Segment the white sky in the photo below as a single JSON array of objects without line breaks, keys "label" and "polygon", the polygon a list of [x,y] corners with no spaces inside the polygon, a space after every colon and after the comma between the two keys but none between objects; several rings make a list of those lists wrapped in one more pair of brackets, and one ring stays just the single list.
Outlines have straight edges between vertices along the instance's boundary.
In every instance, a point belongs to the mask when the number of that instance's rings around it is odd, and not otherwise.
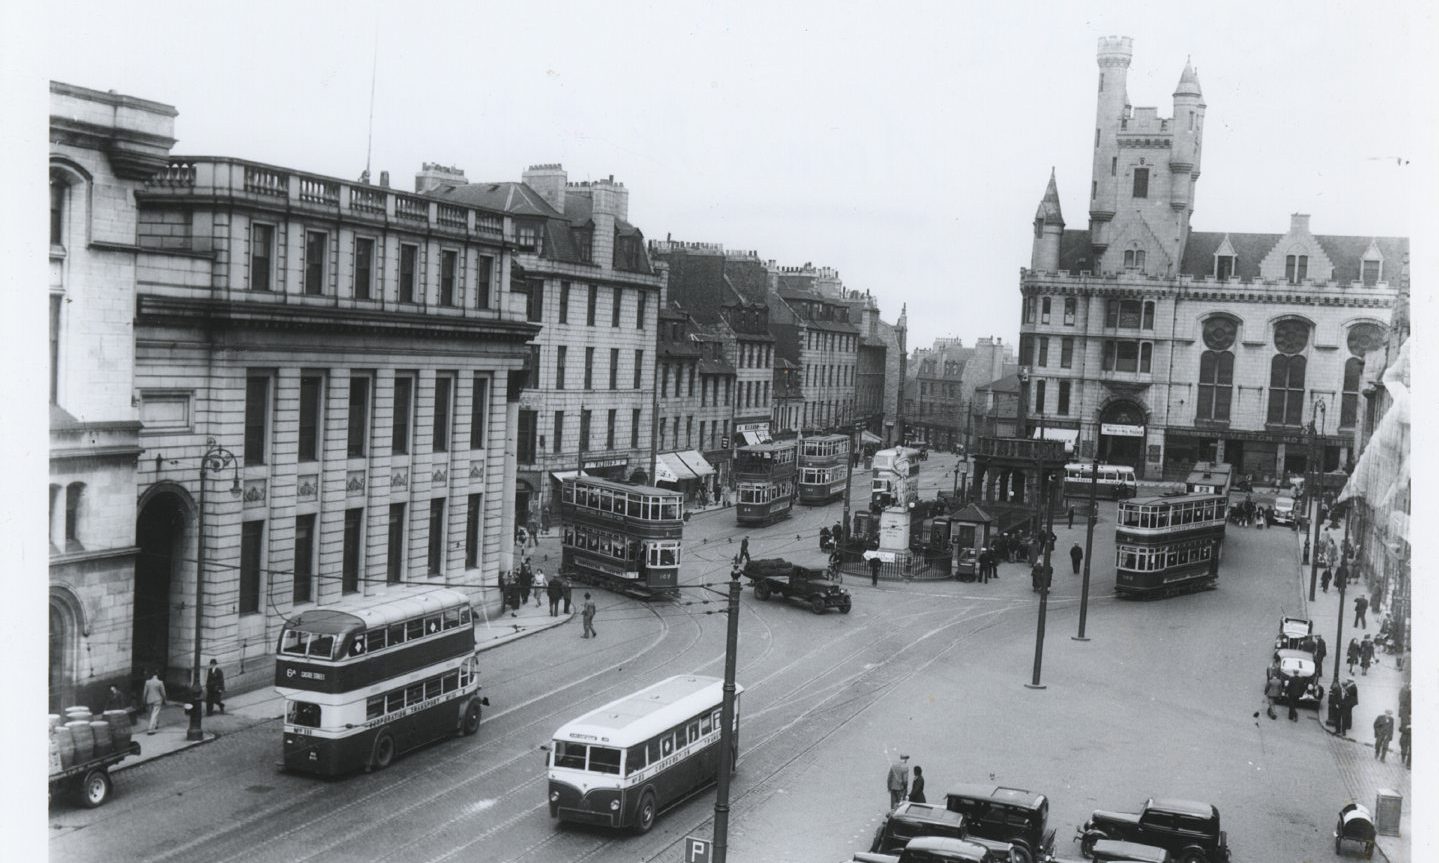
[{"label": "white sky", "polygon": [[912,347],[942,335],[1016,337],[1018,268],[1029,264],[1032,215],[1054,165],[1069,228],[1086,227],[1098,37],[1117,33],[1135,38],[1129,92],[1135,106],[1157,105],[1165,117],[1187,54],[1197,66],[1209,110],[1194,229],[1283,233],[1291,211],[1309,212],[1316,233],[1407,235],[1412,174],[1392,157],[1417,158],[1412,132],[1410,38],[1419,24],[1419,4],[1193,3],[1194,14],[1167,14],[1161,4],[907,4],[897,13],[880,4],[701,4],[669,3],[241,4],[60,2],[44,63],[49,78],[166,102],[178,108],[176,154],[234,156],[353,179],[364,166],[373,45],[379,43],[372,165],[406,188],[423,160],[459,165],[472,180],[517,180],[528,163],[560,161],[575,180],[613,175],[631,190],[631,220],[650,237],[719,242],[791,265],[807,262],[838,268],[848,287],[875,292],[889,321],[908,303]]}]

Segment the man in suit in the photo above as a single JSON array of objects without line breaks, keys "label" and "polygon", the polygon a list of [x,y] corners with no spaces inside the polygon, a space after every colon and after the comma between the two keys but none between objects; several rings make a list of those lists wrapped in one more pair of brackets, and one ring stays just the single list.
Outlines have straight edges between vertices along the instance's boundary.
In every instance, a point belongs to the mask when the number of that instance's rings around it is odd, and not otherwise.
[{"label": "man in suit", "polygon": [[908,790],[909,779],[908,754],[901,754],[898,762],[891,765],[887,778],[887,788],[890,795],[891,809],[897,808],[898,804],[903,801]]},{"label": "man in suit", "polygon": [[1081,564],[1083,559],[1084,553],[1079,543],[1075,542],[1070,551],[1070,556],[1072,561],[1073,575],[1079,575],[1081,571]]},{"label": "man in suit", "polygon": [[222,716],[225,712],[223,698],[225,691],[225,683],[223,671],[218,664],[217,660],[212,658],[209,664],[205,684],[206,715],[212,715],[217,705]]}]

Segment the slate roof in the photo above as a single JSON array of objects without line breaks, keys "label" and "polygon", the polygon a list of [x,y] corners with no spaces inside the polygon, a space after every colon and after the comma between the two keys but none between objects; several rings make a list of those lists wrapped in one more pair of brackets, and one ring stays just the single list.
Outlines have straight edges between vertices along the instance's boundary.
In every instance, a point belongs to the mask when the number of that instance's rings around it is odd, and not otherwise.
[{"label": "slate roof", "polygon": [[429,195],[457,203],[470,205],[519,216],[538,216],[548,218],[561,218],[562,214],[555,211],[534,189],[521,182],[500,182],[488,183],[478,182],[460,186],[442,185],[431,191]]}]

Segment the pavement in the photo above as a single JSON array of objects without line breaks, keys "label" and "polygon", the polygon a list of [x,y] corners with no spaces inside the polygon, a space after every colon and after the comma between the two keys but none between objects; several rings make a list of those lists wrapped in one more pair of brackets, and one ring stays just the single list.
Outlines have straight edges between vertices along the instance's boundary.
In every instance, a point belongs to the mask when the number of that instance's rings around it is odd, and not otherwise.
[{"label": "pavement", "polygon": [[[1350,638],[1361,638],[1365,632],[1377,636],[1382,616],[1369,609],[1367,627],[1354,628],[1353,599],[1369,590],[1362,580],[1349,585],[1344,598],[1342,639],[1333,637],[1340,622],[1340,594],[1333,583],[1327,592],[1316,588],[1315,601],[1308,601],[1310,567],[1302,564],[1303,534],[1294,531],[1295,559],[1299,569],[1299,606],[1314,625],[1315,632],[1324,635],[1329,648],[1324,668],[1327,688],[1337,661],[1341,677],[1352,677],[1358,685],[1358,703],[1353,712],[1353,724],[1346,736],[1337,736],[1327,724],[1327,700],[1319,711],[1303,713],[1326,735],[1328,746],[1350,799],[1367,807],[1378,818],[1377,797],[1380,793],[1400,795],[1403,801],[1398,836],[1378,835],[1377,848],[1390,863],[1407,863],[1411,860],[1412,832],[1411,770],[1402,763],[1398,745],[1399,696],[1401,687],[1409,682],[1410,655],[1376,654],[1376,662],[1364,675],[1357,665],[1351,675],[1343,666],[1345,648]],[[1375,757],[1373,721],[1387,709],[1393,711],[1396,721],[1395,735],[1385,762]],[[1342,541],[1342,531],[1332,532],[1336,545]]]}]

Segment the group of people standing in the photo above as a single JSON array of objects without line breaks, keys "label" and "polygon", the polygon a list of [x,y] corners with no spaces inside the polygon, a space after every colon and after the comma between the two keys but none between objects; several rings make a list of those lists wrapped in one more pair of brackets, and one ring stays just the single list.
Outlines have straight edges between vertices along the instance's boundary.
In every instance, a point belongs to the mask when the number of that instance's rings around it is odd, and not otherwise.
[{"label": "group of people standing", "polygon": [[918,803],[927,803],[924,791],[925,785],[922,768],[916,764],[913,768],[913,781],[910,777],[909,755],[902,753],[889,769],[886,782],[890,798],[890,809],[897,808],[900,803],[906,800]]}]

